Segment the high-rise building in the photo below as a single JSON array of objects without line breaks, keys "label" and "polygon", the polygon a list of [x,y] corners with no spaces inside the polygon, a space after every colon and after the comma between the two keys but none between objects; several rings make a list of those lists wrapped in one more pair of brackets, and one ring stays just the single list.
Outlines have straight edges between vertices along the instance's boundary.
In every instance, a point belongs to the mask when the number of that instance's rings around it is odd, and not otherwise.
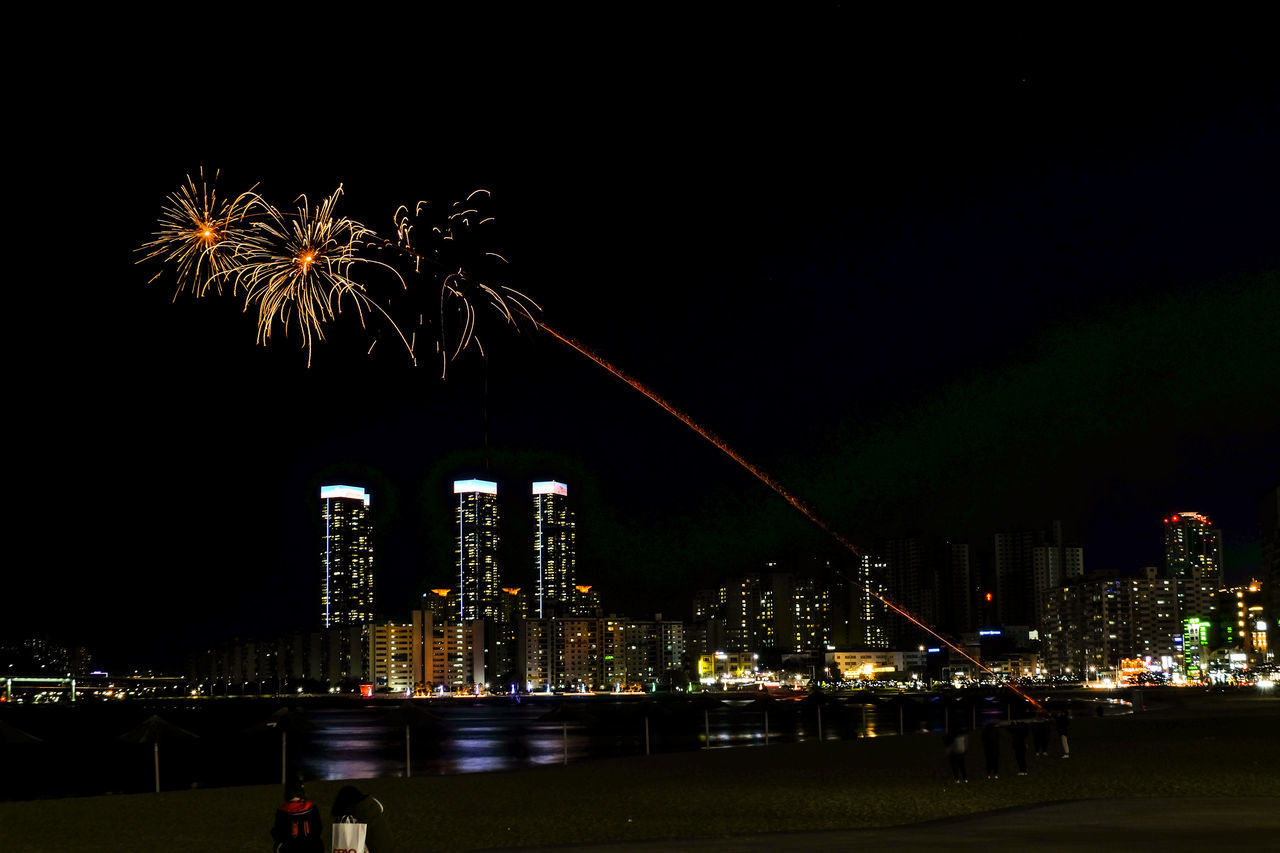
[{"label": "high-rise building", "polygon": [[574,597],[576,548],[574,515],[568,505],[567,486],[554,480],[532,483],[533,509],[533,545],[537,580],[536,593],[536,610],[538,618],[569,614]]},{"label": "high-rise building", "polygon": [[1265,618],[1273,623],[1280,619],[1280,485],[1267,491],[1259,502],[1260,541],[1262,554],[1260,572],[1266,598]]},{"label": "high-rise building", "polygon": [[1206,516],[1196,512],[1180,512],[1164,518],[1164,530],[1166,569],[1166,576],[1184,580],[1199,576],[1220,580],[1222,573],[1221,542],[1220,530],[1214,527]]},{"label": "high-rise building", "polygon": [[999,532],[994,537],[993,569],[995,590],[994,605],[996,621],[1004,626],[1018,625],[1037,628],[1042,620],[1048,591],[1061,587],[1066,580],[1083,576],[1083,553],[1081,547],[1065,545],[1061,521],[1054,521],[1048,529]]},{"label": "high-rise building", "polygon": [[324,628],[366,624],[374,619],[374,590],[372,524],[369,510],[370,496],[363,488],[341,485],[322,486],[321,494],[324,531],[321,555],[324,572],[321,593],[321,617]]},{"label": "high-rise building", "polygon": [[1120,578],[1103,574],[1095,574],[1069,580],[1064,586],[1049,589],[1046,593],[1045,618],[1042,623],[1042,664],[1048,673],[1091,679],[1115,670],[1126,659],[1144,660],[1167,671],[1186,671],[1187,619],[1179,610],[1179,591],[1187,582],[1160,576],[1156,568],[1148,567],[1139,578]]},{"label": "high-rise building", "polygon": [[719,593],[719,612],[722,618],[721,626],[725,650],[742,651],[753,651],[759,646],[760,634],[759,609],[761,600],[759,576],[748,576],[728,580],[722,584]]},{"label": "high-rise building", "polygon": [[942,558],[944,569],[941,628],[954,635],[978,630],[977,607],[976,599],[978,591],[971,564],[970,546],[965,542],[944,542]]},{"label": "high-rise building", "polygon": [[877,555],[864,553],[844,572],[839,572],[831,588],[826,635],[830,644],[842,649],[889,649],[888,612],[881,599],[885,594],[884,586],[878,579],[884,576],[887,566],[886,562]]},{"label": "high-rise building", "polygon": [[1217,609],[1217,593],[1222,584],[1222,548],[1221,531],[1213,526],[1207,516],[1193,511],[1176,513],[1164,518],[1165,571],[1166,577],[1183,581],[1179,588],[1179,610],[1186,617],[1213,618]]},{"label": "high-rise building", "polygon": [[577,584],[573,590],[573,596],[569,610],[569,615],[579,617],[598,617],[602,615],[602,608],[600,598],[600,591],[593,586],[589,585]]},{"label": "high-rise building", "polygon": [[499,615],[499,598],[502,582],[499,560],[500,534],[500,515],[497,498],[497,483],[484,480],[471,479],[454,481],[454,492],[458,500],[455,515],[457,534],[455,548],[458,576],[458,621],[464,623],[483,618],[497,619]]},{"label": "high-rise building", "polygon": [[1034,620],[1033,627],[1038,627],[1045,617],[1045,610],[1048,597],[1053,589],[1059,589],[1067,583],[1084,575],[1083,560],[1083,549],[1078,546],[1065,546],[1058,544],[1048,544],[1032,547],[1032,564],[1034,580]]},{"label": "high-rise building", "polygon": [[601,636],[606,620],[593,618],[543,619],[530,618],[522,622],[519,660],[525,689],[533,692],[556,689],[589,689],[602,683],[604,677]]},{"label": "high-rise building", "polygon": [[[823,628],[826,617],[826,601],[825,590],[814,578],[774,571],[763,576],[759,588],[758,625],[758,648],[787,653],[819,649],[825,642]],[[776,568],[777,563],[768,563],[767,568]]]},{"label": "high-rise building", "polygon": [[498,617],[491,621],[487,636],[489,641],[486,651],[486,665],[487,681],[492,689],[505,689],[514,685],[519,687],[519,675],[516,669],[520,626],[529,615],[528,596],[520,587],[504,587],[499,590]]},{"label": "high-rise building", "polygon": [[486,681],[484,656],[485,632],[483,619],[461,624],[451,620],[438,619],[431,609],[420,609],[412,612],[412,644],[411,664],[415,689],[432,692],[469,690]]},{"label": "high-rise building", "polygon": [[415,686],[415,679],[412,663],[412,654],[415,648],[412,625],[387,621],[373,625],[370,631],[370,666],[376,691],[405,695],[410,694]]},{"label": "high-rise building", "polygon": [[459,590],[455,588],[433,588],[422,594],[421,599],[421,609],[433,613],[436,624],[441,624],[451,621],[456,621],[459,611],[457,603],[457,597]]}]

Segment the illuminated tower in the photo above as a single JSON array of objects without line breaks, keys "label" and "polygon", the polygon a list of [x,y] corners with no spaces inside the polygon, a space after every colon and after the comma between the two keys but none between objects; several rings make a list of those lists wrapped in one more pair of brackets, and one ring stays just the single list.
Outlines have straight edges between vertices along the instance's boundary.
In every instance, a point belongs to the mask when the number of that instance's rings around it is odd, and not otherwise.
[{"label": "illuminated tower", "polygon": [[473,479],[454,481],[454,492],[458,499],[456,510],[457,539],[455,545],[459,586],[458,611],[460,621],[467,622],[483,618],[498,619],[501,576],[498,555],[500,544],[500,516],[497,499],[497,483]]},{"label": "illuminated tower", "polygon": [[324,572],[321,593],[321,618],[324,627],[362,625],[374,619],[374,596],[372,522],[369,511],[370,496],[363,488],[341,485],[321,487],[322,512],[324,535],[321,556]]},{"label": "illuminated tower", "polygon": [[1198,576],[1220,582],[1222,572],[1221,543],[1220,530],[1213,527],[1207,516],[1194,512],[1180,512],[1164,519],[1166,570],[1167,576],[1187,581]]},{"label": "illuminated tower", "polygon": [[534,555],[537,580],[537,617],[544,618],[567,614],[574,599],[576,546],[574,516],[567,504],[567,485],[554,481],[532,483]]},{"label": "illuminated tower", "polygon": [[1221,585],[1222,575],[1221,531],[1213,527],[1209,519],[1200,513],[1188,511],[1174,514],[1164,518],[1164,531],[1166,576],[1180,581],[1178,589],[1179,609],[1184,617],[1210,617],[1216,609],[1216,594]]}]

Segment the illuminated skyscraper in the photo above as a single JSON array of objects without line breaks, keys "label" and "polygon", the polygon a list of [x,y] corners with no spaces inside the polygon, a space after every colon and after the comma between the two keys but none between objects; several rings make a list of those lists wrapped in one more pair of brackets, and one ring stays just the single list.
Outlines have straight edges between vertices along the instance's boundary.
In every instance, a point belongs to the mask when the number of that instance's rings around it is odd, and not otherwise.
[{"label": "illuminated skyscraper", "polygon": [[1164,533],[1167,576],[1183,580],[1189,580],[1195,577],[1211,578],[1216,581],[1221,579],[1222,569],[1220,531],[1212,526],[1208,517],[1196,512],[1180,512],[1164,519]]},{"label": "illuminated skyscraper", "polygon": [[499,615],[499,598],[502,584],[498,553],[500,545],[500,516],[497,498],[497,483],[472,479],[454,481],[454,492],[458,499],[455,520],[458,529],[455,550],[459,583],[458,607],[459,621],[468,622],[483,618],[497,619]]},{"label": "illuminated skyscraper", "polygon": [[374,619],[374,592],[372,524],[369,512],[370,496],[364,489],[352,486],[332,485],[322,487],[321,492],[324,533],[321,556],[324,572],[321,593],[321,618],[324,627],[362,625]]},{"label": "illuminated skyscraper", "polygon": [[576,537],[574,514],[568,506],[567,485],[554,481],[532,483],[534,553],[537,578],[537,618],[547,618],[557,615],[568,615],[574,600],[575,584]]},{"label": "illuminated skyscraper", "polygon": [[1179,610],[1183,618],[1197,617],[1212,618],[1217,608],[1216,595],[1222,583],[1221,531],[1213,527],[1209,519],[1200,513],[1188,511],[1173,514],[1163,519],[1166,566],[1166,576],[1182,582],[1178,586]]},{"label": "illuminated skyscraper", "polygon": [[[1259,516],[1261,535],[1262,557],[1261,566],[1263,590],[1267,598],[1267,608],[1266,613],[1274,627],[1274,623],[1280,619],[1280,485],[1269,490],[1259,502]],[[1275,644],[1274,639],[1270,645],[1274,650]],[[1273,638],[1278,634],[1272,633]]]}]

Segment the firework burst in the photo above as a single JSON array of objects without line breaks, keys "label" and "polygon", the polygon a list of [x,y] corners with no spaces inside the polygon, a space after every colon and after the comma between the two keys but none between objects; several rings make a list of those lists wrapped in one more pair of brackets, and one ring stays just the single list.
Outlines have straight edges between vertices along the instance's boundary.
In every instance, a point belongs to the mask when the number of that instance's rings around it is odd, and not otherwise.
[{"label": "firework burst", "polygon": [[[324,327],[341,313],[344,299],[355,309],[364,328],[367,314],[378,313],[392,326],[414,361],[414,348],[388,313],[351,274],[357,265],[374,265],[389,270],[401,286],[393,297],[416,298],[393,265],[361,256],[363,249],[388,250],[399,261],[411,260],[415,274],[440,276],[439,307],[410,302],[410,315],[423,327],[429,312],[439,311],[440,325],[436,346],[443,368],[473,345],[484,354],[476,333],[478,306],[489,308],[515,329],[525,325],[548,335],[602,367],[663,408],[740,465],[857,557],[859,549],[777,480],[745,458],[714,433],[584,345],[540,321],[541,307],[525,294],[497,282],[501,276],[492,272],[508,262],[501,254],[484,249],[478,230],[494,221],[480,210],[480,202],[489,198],[488,190],[477,190],[432,223],[430,205],[421,201],[412,212],[402,205],[395,213],[396,240],[382,239],[359,222],[334,214],[341,187],[313,209],[303,195],[295,213],[288,216],[250,192],[223,206],[205,184],[202,173],[199,189],[193,179],[167,199],[155,239],[140,248],[145,257],[176,265],[180,289],[189,285],[198,296],[225,279],[246,288],[245,307],[258,306],[258,342],[268,343],[274,326],[297,329],[310,359],[313,342],[324,339]],[[918,626],[981,669],[992,670],[868,583],[865,591],[894,612]],[[1039,703],[1012,683],[1010,689],[1038,708]],[[255,215],[245,228],[251,206]]]},{"label": "firework burst", "polygon": [[[477,333],[478,317],[486,309],[517,330],[525,326],[536,329],[541,307],[527,295],[499,282],[508,259],[486,247],[485,233],[496,219],[481,209],[491,194],[487,189],[478,189],[439,215],[428,202],[419,202],[411,212],[404,204],[393,215],[396,232],[395,248],[412,260],[416,274],[439,276],[439,304],[432,313],[438,312],[437,349],[441,362],[442,376],[447,372],[447,365],[473,346],[483,355],[484,347]],[[426,326],[428,313],[425,309],[417,313],[418,325]]]},{"label": "firework burst", "polygon": [[375,312],[388,322],[413,358],[413,349],[386,311],[368,295],[366,285],[351,276],[358,264],[386,268],[404,288],[403,278],[388,264],[360,256],[359,251],[375,233],[354,219],[336,216],[335,208],[342,192],[341,186],[314,208],[303,195],[298,198],[296,211],[290,215],[264,203],[264,215],[235,242],[228,268],[221,274],[246,289],[245,306],[257,305],[257,342],[267,344],[277,324],[287,336],[291,327],[298,332],[310,363],[313,342],[325,340],[324,327],[341,313],[345,302],[356,312],[363,328],[368,315]]},{"label": "firework burst", "polygon": [[[235,268],[236,264],[232,257],[233,248],[245,235],[261,201],[252,189],[228,201],[217,197],[216,182],[220,173],[215,172],[213,180],[207,181],[201,167],[198,180],[189,174],[185,183],[167,197],[158,218],[158,229],[151,240],[138,248],[139,262],[158,261],[172,268],[176,279],[174,298],[188,288],[195,297],[203,297],[211,286],[220,295],[223,278]],[[154,281],[164,273],[163,267],[150,281]]]}]

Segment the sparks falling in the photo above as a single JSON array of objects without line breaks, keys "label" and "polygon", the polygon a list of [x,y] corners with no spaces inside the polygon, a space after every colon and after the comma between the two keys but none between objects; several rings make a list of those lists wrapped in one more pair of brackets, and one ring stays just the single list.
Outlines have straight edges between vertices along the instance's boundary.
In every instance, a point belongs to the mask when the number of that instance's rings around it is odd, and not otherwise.
[{"label": "sparks falling", "polygon": [[[493,224],[496,218],[482,211],[481,204],[492,196],[489,190],[477,188],[463,201],[453,203],[447,212],[435,215],[431,204],[420,200],[411,212],[406,205],[399,206],[393,216],[396,233],[395,250],[412,261],[414,273],[421,275],[435,274],[439,280],[439,298],[432,319],[438,323],[436,337],[442,377],[447,374],[448,364],[473,347],[483,356],[484,350],[477,324],[479,312],[486,307],[501,318],[506,326],[517,329],[529,324],[536,326],[541,307],[527,295],[498,281],[498,271],[508,263],[503,255],[486,247],[484,227]],[[417,311],[420,325],[426,325],[427,310]]]},{"label": "sparks falling", "polygon": [[[360,264],[385,268],[397,278],[402,296],[415,295],[393,265],[361,256],[362,249],[389,250],[398,261],[411,261],[415,275],[438,274],[440,283],[436,344],[443,376],[449,363],[473,346],[484,354],[477,332],[478,305],[490,307],[509,327],[534,326],[612,374],[668,412],[753,475],[856,557],[861,557],[859,549],[768,473],[746,459],[720,437],[588,347],[542,322],[540,305],[527,296],[468,266],[481,257],[489,265],[508,263],[500,253],[480,248],[479,228],[494,222],[479,206],[490,195],[479,189],[430,222],[430,204],[419,202],[412,213],[403,205],[394,213],[395,241],[381,238],[357,221],[334,213],[341,186],[313,210],[303,195],[295,213],[288,216],[250,192],[224,207],[218,205],[215,194],[202,183],[198,190],[193,180],[168,198],[155,239],[141,247],[145,259],[176,265],[180,288],[189,286],[201,296],[211,284],[219,291],[222,278],[246,289],[246,310],[251,303],[258,306],[258,343],[267,343],[274,325],[298,330],[310,361],[313,342],[324,340],[324,327],[340,314],[344,298],[353,306],[363,327],[368,313],[379,313],[392,327],[415,363],[414,347],[388,313],[351,274]],[[860,586],[886,607],[990,675],[996,673],[868,583]],[[427,309],[409,298],[407,317],[426,327]],[[1041,704],[1011,682],[1008,687],[1039,710]],[[251,204],[262,217],[243,228]]]},{"label": "sparks falling", "polygon": [[404,286],[403,277],[390,265],[360,256],[359,249],[374,232],[352,218],[337,216],[335,209],[343,189],[339,187],[316,207],[310,205],[305,195],[298,198],[296,210],[289,215],[263,202],[264,216],[234,242],[229,269],[220,274],[246,289],[245,306],[257,305],[257,341],[264,345],[269,342],[274,326],[279,325],[287,336],[291,327],[298,332],[310,364],[313,342],[324,340],[325,326],[340,314],[345,300],[357,314],[363,328],[368,314],[378,313],[390,324],[413,359],[413,349],[387,312],[368,295],[365,284],[350,275],[359,264],[384,267]]},{"label": "sparks falling", "polygon": [[[251,190],[240,194],[230,201],[219,199],[216,184],[219,172],[208,182],[201,167],[198,180],[189,174],[185,183],[167,197],[162,207],[153,239],[138,248],[139,262],[158,261],[172,268],[176,283],[174,298],[187,289],[196,297],[204,297],[211,286],[220,295],[223,278],[238,265],[232,255],[234,246],[244,237],[256,213],[260,212],[260,198]],[[150,280],[154,281],[164,273],[163,267]]]}]

